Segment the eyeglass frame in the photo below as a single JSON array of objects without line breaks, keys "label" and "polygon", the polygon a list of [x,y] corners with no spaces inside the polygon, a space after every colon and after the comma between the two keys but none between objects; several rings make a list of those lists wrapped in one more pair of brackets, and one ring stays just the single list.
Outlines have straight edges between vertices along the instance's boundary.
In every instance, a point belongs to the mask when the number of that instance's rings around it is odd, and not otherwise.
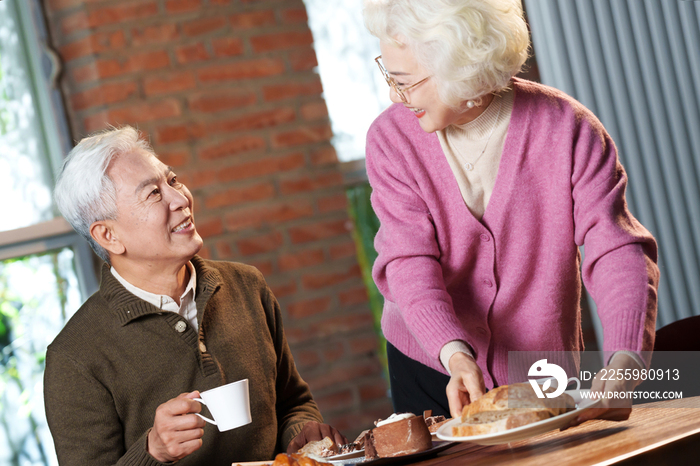
[{"label": "eyeglass frame", "polygon": [[403,103],[409,103],[404,93],[424,82],[432,76],[428,76],[413,84],[407,87],[402,88],[398,85],[393,77],[391,77],[380,61],[382,55],[380,55],[374,59],[387,83],[396,93],[399,96]]}]

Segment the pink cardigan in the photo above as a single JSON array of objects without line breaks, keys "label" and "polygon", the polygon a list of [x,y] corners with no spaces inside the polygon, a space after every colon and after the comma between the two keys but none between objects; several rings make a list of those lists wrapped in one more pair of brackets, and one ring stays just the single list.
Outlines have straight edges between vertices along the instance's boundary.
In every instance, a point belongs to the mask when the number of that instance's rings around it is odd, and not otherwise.
[{"label": "pink cardigan", "polygon": [[481,223],[473,217],[465,205],[457,183],[440,146],[437,135],[423,132],[416,117],[402,105],[392,105],[375,120],[367,135],[367,171],[372,190],[372,205],[382,224],[374,241],[378,254],[372,274],[385,299],[381,326],[387,340],[406,355],[445,374],[439,359],[440,348],[451,340],[464,340],[472,347],[488,388],[508,383],[508,351],[583,351],[580,304],[581,286],[579,246],[584,245],[583,282],[596,303],[604,330],[604,351],[636,351],[648,364],[648,355],[639,352],[653,350],[659,279],[655,238],[628,212],[624,195],[627,179],[613,142],[597,118],[578,102],[555,89],[516,78],[514,106],[494,189]]}]

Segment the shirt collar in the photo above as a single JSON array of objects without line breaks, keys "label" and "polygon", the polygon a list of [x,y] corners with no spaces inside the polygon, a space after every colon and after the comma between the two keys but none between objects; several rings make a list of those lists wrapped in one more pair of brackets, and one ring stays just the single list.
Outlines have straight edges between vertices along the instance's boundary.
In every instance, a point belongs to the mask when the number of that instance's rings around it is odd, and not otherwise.
[{"label": "shirt collar", "polygon": [[[110,267],[110,271],[115,278],[130,292],[139,298],[161,309],[163,308],[163,304],[173,300],[170,296],[152,293],[137,287],[131,284],[118,273],[114,267]],[[183,303],[185,297],[192,291],[192,301],[194,301],[196,296],[196,271],[191,261],[187,261],[186,265],[190,273],[190,277],[186,288],[180,298],[180,303]]]}]

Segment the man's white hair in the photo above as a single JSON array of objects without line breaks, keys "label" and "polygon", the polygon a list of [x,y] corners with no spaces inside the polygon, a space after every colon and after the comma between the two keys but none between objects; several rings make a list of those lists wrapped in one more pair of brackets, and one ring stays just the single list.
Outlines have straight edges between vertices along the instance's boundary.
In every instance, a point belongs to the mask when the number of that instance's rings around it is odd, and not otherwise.
[{"label": "man's white hair", "polygon": [[384,42],[399,46],[406,45],[413,53],[418,63],[434,77],[441,100],[449,106],[458,107],[466,100],[478,99],[490,93],[499,91],[506,87],[512,77],[519,73],[527,58],[530,44],[527,25],[524,19],[521,0],[365,0],[363,12],[365,24],[370,32]]},{"label": "man's white hair", "polygon": [[82,139],[70,152],[64,161],[55,186],[54,199],[60,212],[76,231],[85,238],[98,256],[106,262],[110,263],[108,252],[93,239],[90,233],[90,227],[95,221],[116,219],[117,214],[116,199],[116,192],[113,182],[106,173],[110,163],[121,155],[140,150],[144,150],[154,155],[153,150],[146,140],[141,139],[138,131],[129,126],[118,128],[111,128]]}]

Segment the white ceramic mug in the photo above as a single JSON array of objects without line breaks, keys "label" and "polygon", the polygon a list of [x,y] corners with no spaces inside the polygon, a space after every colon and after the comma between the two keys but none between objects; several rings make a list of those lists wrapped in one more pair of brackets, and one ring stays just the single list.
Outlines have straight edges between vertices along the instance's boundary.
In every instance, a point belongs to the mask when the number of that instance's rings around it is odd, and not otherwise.
[{"label": "white ceramic mug", "polygon": [[201,398],[194,399],[207,407],[213,418],[214,419],[210,419],[201,414],[197,413],[197,415],[206,421],[217,426],[218,430],[222,432],[246,425],[252,422],[249,399],[249,386],[248,379],[244,379],[239,381],[230,383],[216,388],[201,392]]},{"label": "white ceramic mug", "polygon": [[[542,385],[549,380],[551,380],[551,383],[555,389],[557,387],[558,383],[557,379],[553,377],[548,377],[550,378],[538,379],[537,382],[540,385]],[[569,384],[569,383],[573,381],[576,383],[576,388],[572,390],[578,391],[580,390],[581,384],[580,380],[576,377],[570,377],[567,381],[567,388]]]}]

